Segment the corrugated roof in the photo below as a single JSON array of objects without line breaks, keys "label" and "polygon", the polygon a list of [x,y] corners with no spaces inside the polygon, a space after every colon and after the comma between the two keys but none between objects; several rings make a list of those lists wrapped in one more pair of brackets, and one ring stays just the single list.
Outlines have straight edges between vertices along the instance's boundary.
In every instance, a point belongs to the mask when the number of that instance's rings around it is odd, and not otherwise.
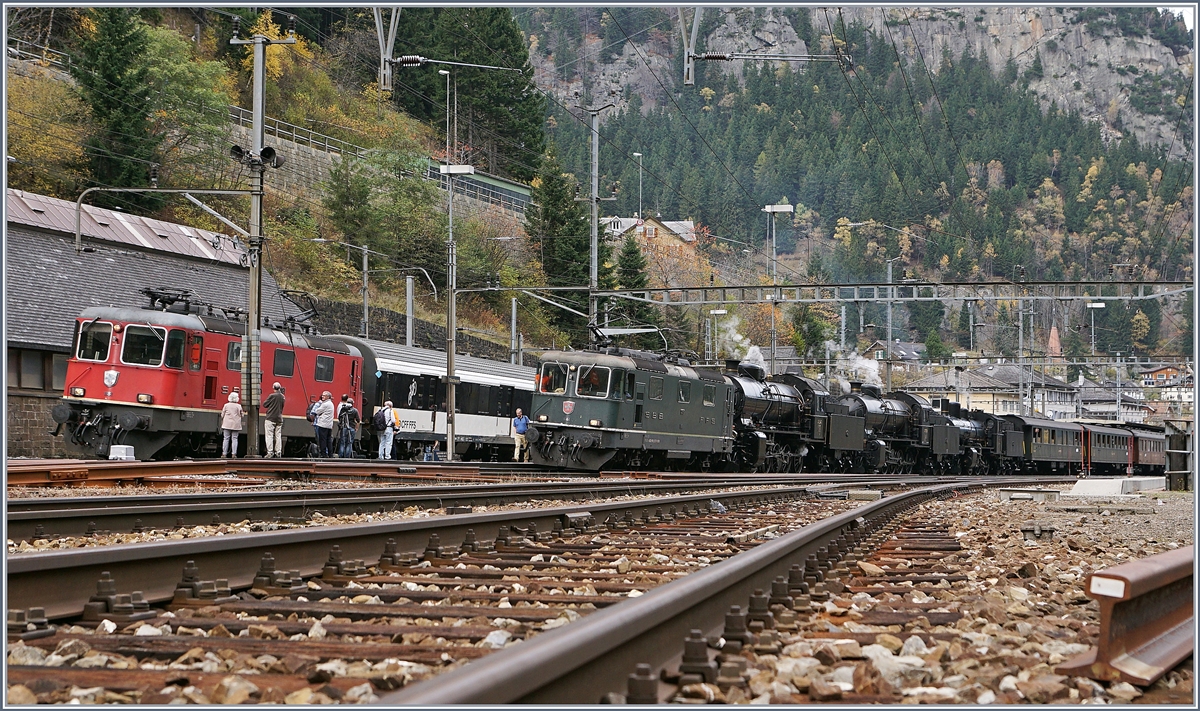
[{"label": "corrugated roof", "polygon": [[1009,392],[1015,391],[1013,386],[977,372],[965,371],[959,373],[957,382],[954,371],[945,371],[905,384],[905,389],[953,390],[960,386],[965,389],[974,390],[987,390]]},{"label": "corrugated roof", "polygon": [[[9,221],[6,232],[5,296],[7,308],[7,337],[11,345],[66,351],[71,348],[74,320],[88,306],[145,307],[150,303],[138,290],[145,287],[172,287],[193,289],[202,300],[221,306],[240,306],[246,303],[250,271],[234,262],[185,259],[165,251],[136,249],[124,244],[96,241],[94,252],[75,253],[73,231],[36,229]],[[264,316],[275,321],[298,310],[280,297],[277,282],[264,270],[262,290]]]},{"label": "corrugated roof", "polygon": [[[178,256],[236,265],[245,264],[246,254],[244,246],[234,238],[223,234],[112,210],[84,205],[80,212],[80,227],[85,242],[94,241],[123,244],[139,249],[163,252]],[[75,235],[76,203],[9,188],[6,195],[6,219],[9,224],[17,224]]]}]

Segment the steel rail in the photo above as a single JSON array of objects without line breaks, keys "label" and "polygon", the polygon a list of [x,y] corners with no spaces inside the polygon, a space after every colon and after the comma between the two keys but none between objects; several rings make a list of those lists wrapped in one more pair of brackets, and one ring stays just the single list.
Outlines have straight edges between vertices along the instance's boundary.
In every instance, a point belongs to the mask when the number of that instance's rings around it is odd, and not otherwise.
[{"label": "steel rail", "polygon": [[1103,681],[1123,681],[1142,686],[1149,686],[1193,653],[1195,641],[1194,605],[1195,546],[1186,547],[1098,571],[1089,577],[1086,594],[1099,602],[1101,619],[1098,645],[1058,666],[1056,672],[1084,676]]},{"label": "steel rail", "polygon": [[[316,511],[326,516],[351,513],[359,509],[364,513],[382,513],[411,507],[430,508],[489,506],[530,500],[595,498],[604,496],[664,494],[722,487],[795,485],[804,481],[794,477],[771,476],[754,479],[697,478],[673,480],[543,482],[539,484],[501,483],[467,485],[394,487],[342,490],[275,490],[256,492],[230,492],[65,498],[10,499],[7,503],[7,538],[26,541],[38,534],[37,527],[42,526],[42,536],[84,535],[93,524],[96,530],[127,531],[139,525],[144,528],[171,528],[243,521],[272,521],[276,518],[295,520],[307,518]],[[812,478],[812,487],[829,487],[827,476]],[[885,483],[875,478],[872,483]]]},{"label": "steel rail", "polygon": [[193,560],[204,580],[227,580],[233,589],[250,587],[264,553],[272,553],[279,569],[300,571],[301,576],[319,575],[329,558],[330,546],[339,545],[344,559],[377,562],[390,538],[401,552],[424,551],[432,533],[438,535],[442,545],[460,545],[470,529],[481,539],[492,539],[500,526],[536,526],[538,531],[549,532],[569,514],[588,513],[601,523],[610,515],[631,511],[640,516],[652,516],[656,508],[689,505],[706,505],[713,499],[729,507],[772,502],[805,494],[805,487],[797,486],[758,492],[748,491],[698,495],[680,495],[629,502],[595,503],[550,508],[462,515],[256,533],[11,555],[7,559],[7,605],[12,609],[44,608],[47,618],[56,619],[80,615],[103,572],[109,572],[122,592],[141,591],[151,604],[171,599],[185,564]]},{"label": "steel rail", "polygon": [[718,631],[731,605],[744,605],[754,589],[770,589],[770,582],[830,540],[858,526],[864,517],[892,517],[930,499],[982,484],[941,484],[906,492],[822,520],[655,589],[638,598],[597,611],[576,622],[431,679],[380,697],[382,705],[495,704],[504,703],[595,704],[608,693],[624,691],[627,679],[640,662],[659,669],[681,655],[685,638],[693,628],[710,635]]}]

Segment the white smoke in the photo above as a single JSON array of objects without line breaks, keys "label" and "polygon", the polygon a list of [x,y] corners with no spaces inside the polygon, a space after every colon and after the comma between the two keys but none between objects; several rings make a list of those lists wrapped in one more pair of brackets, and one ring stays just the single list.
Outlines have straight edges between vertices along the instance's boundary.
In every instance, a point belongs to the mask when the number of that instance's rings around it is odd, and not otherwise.
[{"label": "white smoke", "polygon": [[759,346],[750,345],[746,353],[742,358],[742,362],[759,366],[765,369],[767,365],[765,359]]},{"label": "white smoke", "polygon": [[749,344],[744,336],[737,331],[740,321],[739,317],[734,314],[724,318],[714,319],[716,340],[715,347],[718,353],[724,352],[729,359],[740,359],[746,351]]},{"label": "white smoke", "polygon": [[882,387],[883,383],[880,374],[880,366],[878,361],[863,357],[854,350],[848,352],[842,351],[838,343],[831,341],[825,341],[824,348],[832,355],[836,355],[836,360],[834,364],[834,371],[831,375],[831,380],[836,380],[840,387],[843,394],[850,392],[850,381],[858,381],[871,385]]}]

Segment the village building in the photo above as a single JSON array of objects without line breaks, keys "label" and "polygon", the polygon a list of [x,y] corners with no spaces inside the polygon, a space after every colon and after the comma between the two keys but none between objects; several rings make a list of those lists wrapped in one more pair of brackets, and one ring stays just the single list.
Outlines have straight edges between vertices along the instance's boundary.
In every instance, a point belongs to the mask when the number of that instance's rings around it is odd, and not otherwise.
[{"label": "village building", "polygon": [[981,373],[953,368],[907,383],[903,388],[908,392],[924,396],[936,409],[940,409],[945,401],[961,403],[963,410],[979,410],[996,415],[1019,414],[1020,410],[1017,389],[1004,382]]},{"label": "village building", "polygon": [[973,369],[969,372],[985,375],[1004,383],[1016,393],[1020,393],[1024,413],[1055,420],[1063,420],[1072,419],[1078,416],[1077,389],[1069,384],[1035,368],[1009,363],[984,365]]},{"label": "village building", "polygon": [[647,262],[646,272],[651,287],[681,287],[696,283],[697,278],[712,274],[712,267],[706,256],[698,249],[695,223],[691,220],[669,221],[657,217],[633,218],[612,217],[603,219],[604,239],[613,244],[614,255],[618,253],[624,241],[631,236],[635,239]]}]

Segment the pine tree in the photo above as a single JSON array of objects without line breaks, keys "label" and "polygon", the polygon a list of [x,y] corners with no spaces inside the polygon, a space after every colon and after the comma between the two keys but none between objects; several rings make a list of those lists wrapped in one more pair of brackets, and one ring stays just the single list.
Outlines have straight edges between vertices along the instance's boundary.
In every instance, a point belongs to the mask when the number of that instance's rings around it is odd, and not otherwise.
[{"label": "pine tree", "polygon": [[970,305],[965,301],[960,310],[955,333],[958,345],[962,348],[969,348],[972,340],[970,318]]},{"label": "pine tree", "polygon": [[[97,131],[85,141],[92,183],[96,185],[115,187],[145,187],[149,185],[150,165],[158,161],[157,150],[158,141],[153,135],[150,119],[151,93],[147,70],[140,60],[148,45],[147,28],[132,10],[114,7],[94,8],[82,26],[70,72],[76,83],[80,97],[89,106]],[[95,196],[94,204],[113,207],[133,204],[152,211],[162,205],[162,198],[153,194],[127,194],[119,196],[102,193]]]},{"label": "pine tree", "polygon": [[[647,262],[634,237],[628,236],[623,244],[618,256],[616,271],[617,286],[622,289],[638,289],[647,288],[649,281],[646,274]],[[627,320],[627,327],[660,326],[660,320],[654,306],[638,301],[621,300],[616,305],[619,314]],[[642,334],[629,337],[627,343],[632,346],[647,349],[657,348],[661,343],[661,339],[655,334]]]},{"label": "pine tree", "polygon": [[[542,160],[541,173],[533,185],[531,206],[526,213],[526,230],[534,246],[538,250],[548,285],[558,286],[587,287],[589,283],[590,245],[589,225],[581,203],[575,201],[577,183],[572,176],[564,174],[552,145]],[[581,345],[589,341],[586,319],[561,309],[555,309],[551,318],[556,327],[568,333],[573,345]],[[587,312],[588,300],[585,292],[557,292],[556,299],[581,312]]]}]

